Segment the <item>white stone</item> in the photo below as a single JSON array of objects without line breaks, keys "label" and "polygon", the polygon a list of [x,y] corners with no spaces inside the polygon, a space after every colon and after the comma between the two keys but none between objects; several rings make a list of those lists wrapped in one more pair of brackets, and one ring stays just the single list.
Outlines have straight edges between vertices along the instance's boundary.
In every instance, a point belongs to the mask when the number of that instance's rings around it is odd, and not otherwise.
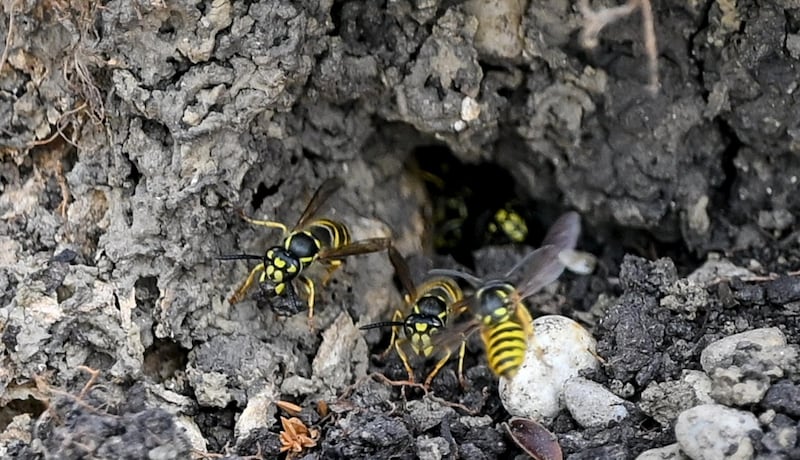
[{"label": "white stone", "polygon": [[564,387],[563,399],[568,410],[577,423],[586,428],[595,427],[604,427],[611,423],[620,421],[629,415],[623,399],[612,393],[601,384],[581,377],[577,377],[567,381]]},{"label": "white stone", "polygon": [[736,410],[717,404],[707,404],[694,407],[683,412],[679,415],[675,427],[675,435],[682,451],[693,460],[741,460],[752,459],[754,455],[754,447],[749,436],[750,432],[760,432],[758,421],[752,413]]},{"label": "white stone", "polygon": [[636,460],[689,460],[680,450],[680,446],[676,443],[659,448],[647,450],[636,457]]},{"label": "white stone", "polygon": [[533,322],[534,334],[531,340],[522,365],[514,377],[510,379],[500,378],[499,393],[503,405],[511,415],[533,419],[545,423],[555,417],[563,406],[562,395],[565,381],[578,376],[580,371],[594,369],[599,365],[596,356],[596,341],[586,329],[572,319],[557,315],[549,315],[536,318]]},{"label": "white stone", "polygon": [[784,347],[787,344],[785,335],[777,328],[763,328],[748,331],[726,337],[710,344],[702,351],[700,360],[702,368],[705,372],[710,374],[713,370],[721,366],[732,357],[740,343],[747,342],[760,346],[762,350]]}]

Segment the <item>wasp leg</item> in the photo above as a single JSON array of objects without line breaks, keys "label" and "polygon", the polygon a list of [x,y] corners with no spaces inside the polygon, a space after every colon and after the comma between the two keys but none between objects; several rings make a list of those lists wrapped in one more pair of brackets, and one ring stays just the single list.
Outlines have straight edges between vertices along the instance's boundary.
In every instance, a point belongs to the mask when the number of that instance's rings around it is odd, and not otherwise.
[{"label": "wasp leg", "polygon": [[415,375],[414,371],[409,362],[408,356],[402,347],[407,341],[404,337],[404,339],[395,340],[395,348],[403,364],[406,369],[408,376],[408,382],[415,384]]},{"label": "wasp leg", "polygon": [[461,342],[459,353],[458,374],[459,382],[462,388],[462,389],[466,389],[466,381],[464,377],[463,368],[465,354],[466,348],[466,340]]},{"label": "wasp leg", "polygon": [[258,273],[264,270],[264,264],[260,263],[253,268],[250,273],[248,277],[245,281],[234,293],[229,299],[229,303],[234,304],[242,300],[247,291],[250,287],[254,281]]},{"label": "wasp leg", "polygon": [[313,329],[314,304],[315,298],[315,289],[313,281],[306,277],[301,275],[297,278],[303,285],[308,296],[308,300],[307,301],[309,309],[308,312],[308,318],[309,326]]},{"label": "wasp leg", "polygon": [[254,219],[248,216],[242,211],[240,211],[240,216],[246,221],[251,224],[261,226],[278,229],[282,231],[285,236],[289,233],[286,225],[279,222],[263,220]]},{"label": "wasp leg", "polygon": [[428,375],[425,381],[424,386],[429,389],[431,383],[433,379],[447,362],[450,359],[452,352],[448,349],[444,355],[437,363],[432,371]]},{"label": "wasp leg", "polygon": [[[385,360],[389,353],[395,348],[395,344],[398,339],[398,327],[393,325],[392,329],[392,333],[389,345],[383,352],[379,355],[381,360]],[[400,310],[395,310],[392,320],[392,322],[398,322],[403,320],[403,312]]]},{"label": "wasp leg", "polygon": [[326,274],[322,281],[323,286],[327,286],[333,274],[337,269],[341,268],[345,261],[341,259],[334,259],[332,260],[324,260],[323,262],[326,266]]}]

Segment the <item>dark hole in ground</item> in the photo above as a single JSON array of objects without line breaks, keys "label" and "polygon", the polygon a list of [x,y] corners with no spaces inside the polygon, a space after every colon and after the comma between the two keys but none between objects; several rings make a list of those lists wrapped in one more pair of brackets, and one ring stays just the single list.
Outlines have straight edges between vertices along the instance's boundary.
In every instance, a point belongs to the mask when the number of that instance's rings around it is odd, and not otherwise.
[{"label": "dark hole in ground", "polygon": [[[543,237],[550,217],[552,206],[548,206],[547,212],[542,212],[542,207],[524,197],[511,174],[501,166],[492,163],[466,164],[459,161],[446,147],[439,145],[428,145],[417,148],[413,153],[408,168],[411,174],[417,175],[425,184],[431,201],[432,211],[431,234],[434,250],[441,255],[449,255],[463,265],[474,269],[473,251],[488,245],[517,244],[537,245]],[[543,222],[545,216],[548,222]]]},{"label": "dark hole in ground", "polygon": [[251,203],[253,209],[256,210],[260,208],[266,198],[274,195],[278,191],[279,187],[283,184],[283,180],[279,180],[276,184],[268,187],[262,181],[258,186],[252,198]]},{"label": "dark hole in ground", "polygon": [[148,314],[152,311],[159,296],[159,290],[157,284],[158,278],[150,276],[139,278],[134,284],[137,315]]},{"label": "dark hole in ground", "polygon": [[210,452],[222,452],[234,437],[233,432],[236,414],[239,412],[235,402],[231,402],[225,408],[205,407],[201,407],[195,419],[198,426],[207,442],[207,450]]},{"label": "dark hole in ground", "polygon": [[0,431],[4,431],[15,416],[23,414],[29,414],[35,421],[48,407],[41,401],[30,397],[24,400],[15,399],[10,401],[2,407],[0,407]]},{"label": "dark hole in ground", "polygon": [[153,344],[145,350],[144,354],[143,373],[149,377],[160,383],[171,378],[178,371],[184,370],[188,361],[188,351],[183,349],[176,343],[170,340],[156,339]]}]

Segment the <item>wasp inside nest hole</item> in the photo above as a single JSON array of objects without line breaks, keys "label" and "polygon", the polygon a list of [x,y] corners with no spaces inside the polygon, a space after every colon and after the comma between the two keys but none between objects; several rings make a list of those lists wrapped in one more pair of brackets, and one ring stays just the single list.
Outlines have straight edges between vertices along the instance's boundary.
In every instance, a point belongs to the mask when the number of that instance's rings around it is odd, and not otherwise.
[{"label": "wasp inside nest hole", "polygon": [[430,227],[428,237],[436,254],[452,256],[458,263],[474,269],[473,251],[486,246],[516,244],[535,246],[542,238],[547,226],[547,220],[540,218],[542,207],[526,196],[509,171],[494,163],[465,164],[455,157],[447,147],[439,145],[420,146],[412,153],[407,166],[408,171],[423,182],[430,198]]}]

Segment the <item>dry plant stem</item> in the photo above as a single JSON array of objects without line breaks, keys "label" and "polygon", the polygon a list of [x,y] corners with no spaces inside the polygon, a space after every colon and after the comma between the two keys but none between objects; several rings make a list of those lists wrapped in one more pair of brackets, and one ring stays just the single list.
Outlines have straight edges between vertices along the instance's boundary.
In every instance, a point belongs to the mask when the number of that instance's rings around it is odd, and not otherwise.
[{"label": "dry plant stem", "polygon": [[595,11],[591,7],[588,0],[578,0],[578,8],[584,19],[583,27],[580,36],[581,45],[587,48],[594,48],[598,43],[598,37],[604,27],[632,14],[637,8],[641,10],[645,51],[648,61],[648,71],[649,79],[648,90],[652,93],[657,92],[659,86],[658,71],[658,55],[652,7],[650,0],[628,0],[626,4],[611,8],[603,8]]},{"label": "dry plant stem", "polygon": [[5,44],[2,55],[0,55],[0,74],[2,74],[3,68],[8,57],[9,49],[10,49],[14,26],[14,10],[17,4],[17,0],[11,0],[5,3],[8,5],[8,13],[9,17],[8,26],[8,31],[6,37]]}]

